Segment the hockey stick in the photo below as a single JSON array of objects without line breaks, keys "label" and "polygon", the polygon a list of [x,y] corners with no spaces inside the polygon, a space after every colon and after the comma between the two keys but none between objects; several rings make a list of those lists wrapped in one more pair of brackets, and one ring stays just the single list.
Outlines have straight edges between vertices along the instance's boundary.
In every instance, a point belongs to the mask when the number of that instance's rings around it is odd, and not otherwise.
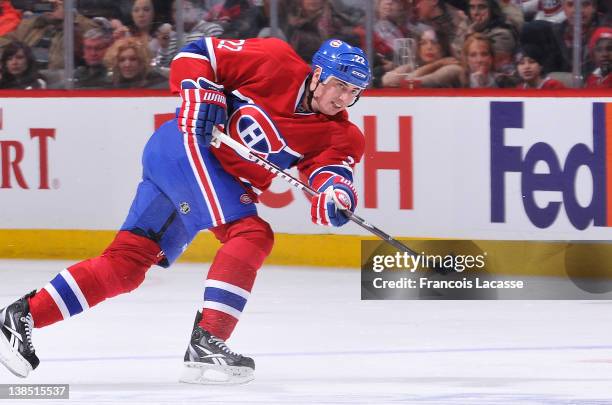
[{"label": "hockey stick", "polygon": [[[312,197],[319,195],[316,191],[306,184],[286,172],[274,164],[252,152],[249,148],[238,142],[219,130],[215,127],[213,131],[213,141],[211,144],[216,147],[220,146],[219,142],[223,143],[232,149],[242,157],[255,163],[272,173],[288,182],[293,186],[303,191]],[[350,211],[344,210],[342,212],[353,222],[370,232],[399,250],[413,256],[419,256],[416,252],[394,238]]]}]

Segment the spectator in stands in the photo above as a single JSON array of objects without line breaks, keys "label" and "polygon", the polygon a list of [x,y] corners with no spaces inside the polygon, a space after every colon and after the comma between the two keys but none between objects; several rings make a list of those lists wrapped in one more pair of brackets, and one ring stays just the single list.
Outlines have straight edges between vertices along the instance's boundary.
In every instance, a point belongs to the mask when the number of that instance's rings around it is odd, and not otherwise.
[{"label": "spectator in stands", "polygon": [[0,80],[0,89],[46,89],[46,82],[36,67],[31,49],[26,45],[20,42],[13,42],[6,46],[0,59],[0,71],[2,71],[2,76]]},{"label": "spectator in stands", "polygon": [[535,16],[539,9],[539,0],[518,0],[520,4],[520,7],[523,13],[524,19],[528,22],[533,20]]},{"label": "spectator in stands", "polygon": [[109,20],[121,17],[121,13],[116,0],[77,0],[75,3],[79,12],[83,15],[89,18],[103,17]]},{"label": "spectator in stands", "polygon": [[14,8],[10,0],[0,0],[0,36],[5,35],[11,32],[16,29],[19,24],[21,20],[21,13]]},{"label": "spectator in stands", "polygon": [[131,15],[131,21],[128,27],[132,36],[138,39],[142,43],[147,45],[152,53],[156,53],[157,49],[153,49],[152,42],[156,28],[157,29],[155,8],[152,0],[134,0],[132,4]]},{"label": "spectator in stands", "polygon": [[137,39],[132,37],[127,37],[116,41],[109,49],[106,54],[104,60],[105,64],[112,73],[112,85],[116,88],[168,88],[167,79],[152,69],[150,65],[150,55],[146,46]]},{"label": "spectator in stands", "polygon": [[464,12],[448,4],[443,0],[415,0],[414,6],[417,20],[434,28],[437,33],[443,34],[448,37],[451,45],[451,55],[460,59],[463,45],[468,29],[468,19]]},{"label": "spectator in stands", "polygon": [[[183,0],[184,40],[184,44],[195,41],[203,37],[213,36],[218,37],[223,34],[223,28],[218,24],[204,20],[205,10],[203,0]],[[170,32],[168,46],[164,48],[163,38],[159,48],[154,57],[158,67],[168,68],[172,60],[179,50],[178,38]],[[177,1],[175,0],[172,6],[172,19],[176,25],[176,13]],[[166,35],[162,32],[157,33],[158,37]]]},{"label": "spectator in stands", "polygon": [[552,31],[552,23],[544,20],[537,20],[526,23],[520,35],[520,42],[521,46],[527,44],[534,44],[540,47],[545,55],[544,68],[547,72],[561,72],[564,64],[557,41]]},{"label": "spectator in stands", "polygon": [[123,23],[120,19],[111,19],[110,22],[113,33],[113,40],[115,40],[129,36],[131,36],[130,29],[125,25]]},{"label": "spectator in stands", "polygon": [[[555,38],[562,65],[559,67],[559,71],[572,72],[573,48],[574,22],[574,0],[563,0],[563,9],[568,19],[560,23],[552,24],[552,33]],[[596,11],[596,0],[581,0],[581,15],[582,33],[581,41],[583,50],[581,71],[584,77],[594,69],[594,64],[588,49],[587,42],[599,25],[599,18]]]},{"label": "spectator in stands", "polygon": [[396,48],[398,39],[416,39],[426,29],[430,27],[422,23],[415,23],[412,6],[412,0],[377,0],[376,5],[376,18],[374,26],[374,45],[376,52],[392,60],[394,59],[388,55],[392,55]]},{"label": "spectator in stands", "polygon": [[481,33],[472,33],[466,38],[463,49],[462,62],[464,69],[463,83],[464,87],[475,88],[494,88],[498,87],[495,77],[494,64],[494,53],[491,41],[487,36]]},{"label": "spectator in stands", "polygon": [[93,20],[100,26],[87,31],[84,36],[83,45],[84,65],[79,66],[75,71],[74,76],[76,88],[99,88],[108,87],[110,83],[108,75],[108,71],[104,64],[104,57],[108,49],[113,42],[113,34],[112,27],[109,21],[102,17],[97,17]]},{"label": "spectator in stands", "polygon": [[310,63],[312,56],[323,42],[330,37],[342,37],[355,35],[355,29],[359,22],[354,19],[352,14],[343,13],[344,9],[336,5],[335,1],[329,0],[294,0],[295,4],[289,9],[289,13],[284,31],[285,31],[289,42],[296,51],[306,62]]},{"label": "spectator in stands", "polygon": [[517,32],[521,31],[525,21],[523,11],[520,5],[515,2],[517,0],[498,0],[498,3],[502,12],[506,16],[507,22],[511,24]]},{"label": "spectator in stands", "polygon": [[548,21],[552,23],[559,23],[564,21],[566,17],[562,4],[562,0],[539,0],[539,9],[534,18],[534,20],[541,20]]},{"label": "spectator in stands", "polygon": [[257,37],[263,28],[269,26],[269,18],[266,14],[265,6],[263,0],[256,1],[250,0],[225,0],[213,6],[206,15],[206,19],[221,25],[224,32],[222,36],[228,38],[250,38]]},{"label": "spectator in stands", "polygon": [[168,52],[168,48],[170,47],[172,41],[176,41],[176,33],[173,29],[171,24],[165,23],[158,27],[154,40],[158,46],[158,50],[152,61],[152,65],[156,71],[166,77],[169,77],[170,70],[169,65],[171,62],[173,55]]},{"label": "spectator in stands", "polygon": [[[45,0],[53,6],[53,10],[38,16],[22,20],[16,30],[4,37],[5,40],[16,40],[24,43],[31,48],[38,68],[41,69],[62,69],[64,66],[63,22],[64,16],[64,9],[63,0]],[[97,26],[93,21],[75,12],[75,42],[78,42],[84,32]]]},{"label": "spectator in stands", "polygon": [[515,28],[511,24],[507,22],[507,17],[502,11],[496,0],[469,0],[469,20],[470,22],[469,33],[477,32],[481,33],[489,38],[492,44],[495,57],[494,62],[495,69],[499,71],[512,70],[513,57],[518,45],[518,33]]},{"label": "spectator in stands", "polygon": [[589,41],[589,51],[592,52],[596,68],[587,78],[585,87],[590,88],[612,88],[612,27],[600,27],[593,33]]},{"label": "spectator in stands", "polygon": [[[288,2],[277,2],[278,18],[278,26],[276,32],[272,32],[271,21],[271,0],[262,0],[263,6],[259,8],[264,11],[260,18],[258,27],[262,27],[260,31],[258,32],[257,37],[264,38],[275,37],[287,42],[287,38],[286,35],[280,27],[286,25],[285,21],[287,17],[289,6]],[[229,37],[230,33],[224,33],[222,37]]]},{"label": "spectator in stands", "polygon": [[397,39],[404,38],[411,34],[403,30],[403,21],[407,10],[404,9],[404,2],[401,0],[376,0],[375,6],[376,16],[376,20],[374,24],[374,33],[382,42],[383,47],[376,50],[383,55],[392,54]]},{"label": "spectator in stands", "polygon": [[401,82],[410,81],[417,82],[419,87],[437,88],[452,87],[461,87],[462,83],[461,78],[463,71],[458,60],[450,55],[450,44],[443,34],[437,34],[432,28],[428,28],[418,37],[417,55],[418,67],[412,71],[410,66],[401,66],[385,74],[382,79],[382,83],[384,87],[396,87],[404,84]]},{"label": "spectator in stands", "polygon": [[525,89],[561,89],[566,87],[562,83],[545,75],[544,64],[544,55],[542,51],[537,45],[531,44],[526,44],[517,52],[516,56],[517,70],[522,82],[518,86],[518,88]]}]

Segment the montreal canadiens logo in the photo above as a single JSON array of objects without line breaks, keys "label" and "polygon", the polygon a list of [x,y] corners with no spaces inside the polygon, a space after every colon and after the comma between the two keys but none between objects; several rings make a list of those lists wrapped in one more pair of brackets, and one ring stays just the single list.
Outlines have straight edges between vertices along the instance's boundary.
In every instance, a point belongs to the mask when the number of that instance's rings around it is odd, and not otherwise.
[{"label": "montreal canadiens logo", "polygon": [[343,43],[342,41],[338,40],[332,40],[329,45],[332,47],[336,48],[340,47]]},{"label": "montreal canadiens logo", "polygon": [[240,196],[240,202],[245,205],[253,202],[252,198],[247,194],[245,193]]},{"label": "montreal canadiens logo", "polygon": [[351,202],[349,198],[346,194],[345,192],[339,191],[335,191],[335,194],[338,201],[345,209],[349,209],[351,205]]},{"label": "montreal canadiens logo", "polygon": [[269,118],[259,107],[252,105],[245,105],[236,110],[229,120],[229,133],[232,138],[241,140],[243,144],[247,146],[252,150],[261,154],[266,157],[270,154],[280,152],[286,145],[275,126]]}]

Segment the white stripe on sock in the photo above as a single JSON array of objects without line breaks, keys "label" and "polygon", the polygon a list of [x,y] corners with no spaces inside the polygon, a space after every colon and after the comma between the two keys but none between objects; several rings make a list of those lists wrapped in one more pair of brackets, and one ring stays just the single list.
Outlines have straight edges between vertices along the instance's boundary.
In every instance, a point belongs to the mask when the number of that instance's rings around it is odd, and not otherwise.
[{"label": "white stripe on sock", "polygon": [[63,319],[67,319],[70,318],[70,313],[68,309],[63,300],[55,288],[50,282],[44,288],[50,295],[59,309],[62,315]]},{"label": "white stripe on sock", "polygon": [[73,292],[77,298],[83,310],[89,309],[88,303],[85,297],[78,284],[67,269],[63,269],[60,273]]},{"label": "white stripe on sock", "polygon": [[230,306],[220,303],[212,301],[204,301],[203,308],[213,309],[218,311],[223,312],[234,317],[234,318],[239,319],[241,314],[241,312]]},{"label": "white stripe on sock", "polygon": [[222,289],[238,295],[243,298],[247,300],[249,299],[250,295],[248,291],[241,288],[232,284],[227,283],[222,281],[211,279],[207,279],[205,282],[205,287],[212,287]]}]

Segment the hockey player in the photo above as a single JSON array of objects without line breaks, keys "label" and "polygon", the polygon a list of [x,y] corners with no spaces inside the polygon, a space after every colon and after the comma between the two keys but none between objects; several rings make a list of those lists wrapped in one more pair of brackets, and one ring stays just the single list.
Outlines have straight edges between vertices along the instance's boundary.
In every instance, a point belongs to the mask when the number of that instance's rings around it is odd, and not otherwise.
[{"label": "hockey player", "polygon": [[113,241],[100,256],[75,264],[62,271],[43,288],[26,295],[0,311],[0,361],[15,375],[25,377],[40,364],[32,343],[32,330],[69,318],[111,297],[131,291],[142,283],[149,268],[156,264],[167,268],[178,258],[199,231],[209,229],[222,244],[210,266],[205,284],[202,311],[198,311],[184,360],[184,371],[180,381],[191,383],[241,383],[253,379],[255,361],[230,350],[225,343],[234,329],[249,297],[257,272],[272,249],[273,233],[269,225],[256,214],[257,193],[269,186],[274,176],[263,168],[243,159],[227,146],[211,146],[213,127],[224,130],[228,135],[284,169],[296,166],[319,193],[311,202],[311,220],[320,225],[340,226],[349,221],[343,210],[354,212],[357,202],[357,194],[352,184],[353,167],[362,157],[364,146],[363,133],[348,120],[346,108],[355,103],[370,81],[371,73],[364,51],[338,40],[328,40],[315,54],[310,68],[285,42],[275,39],[223,40],[209,37],[189,44],[176,56],[171,67],[170,86],[183,99],[176,118],[162,125],[150,138],[143,153],[143,176],[125,222]]}]

